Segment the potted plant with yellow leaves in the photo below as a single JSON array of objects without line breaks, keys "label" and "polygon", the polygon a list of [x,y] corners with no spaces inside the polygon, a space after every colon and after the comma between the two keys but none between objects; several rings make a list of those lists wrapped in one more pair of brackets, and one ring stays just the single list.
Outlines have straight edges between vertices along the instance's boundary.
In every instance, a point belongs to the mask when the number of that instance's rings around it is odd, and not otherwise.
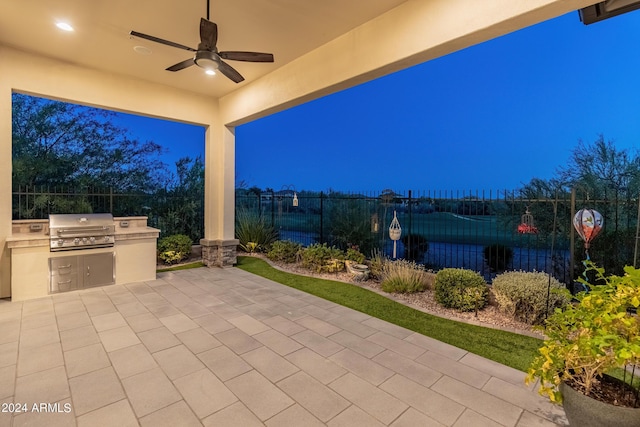
[{"label": "potted plant with yellow leaves", "polygon": [[546,395],[553,402],[562,403],[571,426],[623,427],[628,426],[640,426],[640,365],[640,320],[636,311],[640,304],[640,270],[626,266],[624,276],[605,276],[603,269],[597,268],[592,262],[587,262],[587,270],[595,273],[597,285],[591,285],[583,280],[579,280],[590,289],[576,296],[577,303],[571,304],[564,309],[558,309],[547,320],[544,331],[547,338],[530,368],[527,377],[527,383],[540,380],[539,394]]}]

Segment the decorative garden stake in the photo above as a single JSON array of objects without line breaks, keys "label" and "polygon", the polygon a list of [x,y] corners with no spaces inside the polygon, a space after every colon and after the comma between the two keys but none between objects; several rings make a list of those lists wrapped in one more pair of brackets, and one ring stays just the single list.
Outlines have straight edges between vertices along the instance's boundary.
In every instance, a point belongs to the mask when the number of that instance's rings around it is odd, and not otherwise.
[{"label": "decorative garden stake", "polygon": [[601,230],[604,222],[602,215],[597,211],[590,209],[581,209],[574,215],[573,224],[578,234],[584,241],[586,260],[590,260],[589,253],[590,242],[596,237]]},{"label": "decorative garden stake", "polygon": [[534,223],[533,217],[527,206],[525,214],[521,215],[521,224],[517,228],[518,233],[523,234],[537,234],[538,230]]},{"label": "decorative garden stake", "polygon": [[399,222],[397,218],[396,212],[394,209],[394,217],[390,225],[389,230],[389,235],[391,240],[393,240],[393,258],[396,259],[397,249],[397,241],[401,238],[401,234],[402,230]]}]

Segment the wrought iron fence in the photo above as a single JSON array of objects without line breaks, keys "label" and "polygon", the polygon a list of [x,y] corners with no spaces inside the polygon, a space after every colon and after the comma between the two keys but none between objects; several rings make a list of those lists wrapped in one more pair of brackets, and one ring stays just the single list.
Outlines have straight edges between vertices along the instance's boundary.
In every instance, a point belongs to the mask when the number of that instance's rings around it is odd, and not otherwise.
[{"label": "wrought iron fence", "polygon": [[[585,207],[599,210],[605,218],[603,233],[593,242],[590,252],[592,260],[612,272],[619,272],[624,265],[637,265],[639,197],[619,193],[603,194],[596,199],[579,190],[546,196],[526,197],[517,191],[421,192],[410,191],[399,193],[387,190],[375,193],[299,192],[289,190],[267,192],[236,190],[236,212],[247,211],[263,216],[278,232],[281,240],[289,240],[308,245],[318,242],[341,247],[357,246],[367,256],[378,250],[390,257],[395,242],[398,257],[415,260],[431,268],[455,267],[472,269],[490,278],[503,269],[549,272],[564,283],[571,283],[581,272],[581,261],[584,257],[583,245],[573,232],[572,219],[577,209]],[[108,189],[69,189],[40,187],[36,188],[18,188],[13,193],[13,219],[46,218],[49,213],[110,212],[115,216],[147,216],[149,225],[161,229],[161,236],[187,233],[196,243],[204,234],[204,202],[189,194],[175,195],[163,189],[151,194],[120,194]],[[395,213],[402,227],[401,239],[394,242],[389,238],[388,228]],[[532,218],[531,228],[520,227]]]},{"label": "wrought iron fence", "polygon": [[[549,272],[564,283],[571,283],[582,272],[583,244],[575,238],[572,221],[576,209],[587,207],[600,210],[606,219],[602,235],[592,246],[590,258],[600,265],[617,268],[637,262],[635,246],[638,220],[638,199],[625,194],[593,200],[587,193],[567,192],[548,197],[524,197],[517,191],[435,192],[397,192],[385,191],[379,193],[295,192],[291,190],[265,192],[236,192],[236,210],[247,210],[263,216],[278,231],[281,240],[291,240],[302,244],[325,243],[343,248],[356,245],[366,256],[376,249],[391,257],[395,243],[398,257],[414,260],[434,269],[446,267],[468,268],[479,272],[488,278],[505,269]],[[401,239],[395,242],[389,238],[388,228],[395,213],[402,227]],[[295,194],[297,206],[292,202]]]},{"label": "wrought iron fence", "polygon": [[36,187],[21,187],[13,190],[12,219],[46,219],[50,213],[112,213],[115,217],[134,216],[146,216],[148,225],[161,230],[160,237],[176,234],[185,234],[191,237],[194,242],[198,242],[204,234],[204,215],[203,200],[197,200],[187,193],[176,197],[166,190],[159,190],[152,194],[126,194],[114,192],[111,188],[85,188],[81,189],[40,186]]}]

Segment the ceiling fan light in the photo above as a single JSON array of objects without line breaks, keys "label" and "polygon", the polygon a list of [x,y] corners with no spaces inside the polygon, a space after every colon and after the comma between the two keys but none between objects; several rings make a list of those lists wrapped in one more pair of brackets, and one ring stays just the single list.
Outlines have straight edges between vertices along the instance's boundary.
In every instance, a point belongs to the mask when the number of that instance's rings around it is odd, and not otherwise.
[{"label": "ceiling fan light", "polygon": [[205,74],[210,75],[212,76],[216,74],[216,72],[212,69],[206,69],[205,72]]},{"label": "ceiling fan light", "polygon": [[198,66],[208,71],[210,70],[213,71],[217,70],[219,66],[219,62],[212,52],[208,51],[198,51],[195,56],[194,61]]}]

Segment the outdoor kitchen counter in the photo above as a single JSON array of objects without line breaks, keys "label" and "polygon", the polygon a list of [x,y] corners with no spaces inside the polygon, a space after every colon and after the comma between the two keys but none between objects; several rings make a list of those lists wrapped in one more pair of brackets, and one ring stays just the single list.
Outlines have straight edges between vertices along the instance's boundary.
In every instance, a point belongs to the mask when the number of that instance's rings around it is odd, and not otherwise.
[{"label": "outdoor kitchen counter", "polygon": [[11,299],[17,301],[48,296],[50,275],[49,268],[49,258],[115,252],[115,271],[116,285],[156,279],[156,256],[157,240],[160,230],[147,226],[147,217],[114,217],[115,229],[115,242],[113,247],[50,252],[49,224],[47,220],[23,220],[13,221],[13,233],[7,240],[7,246],[10,250],[11,264]]}]

